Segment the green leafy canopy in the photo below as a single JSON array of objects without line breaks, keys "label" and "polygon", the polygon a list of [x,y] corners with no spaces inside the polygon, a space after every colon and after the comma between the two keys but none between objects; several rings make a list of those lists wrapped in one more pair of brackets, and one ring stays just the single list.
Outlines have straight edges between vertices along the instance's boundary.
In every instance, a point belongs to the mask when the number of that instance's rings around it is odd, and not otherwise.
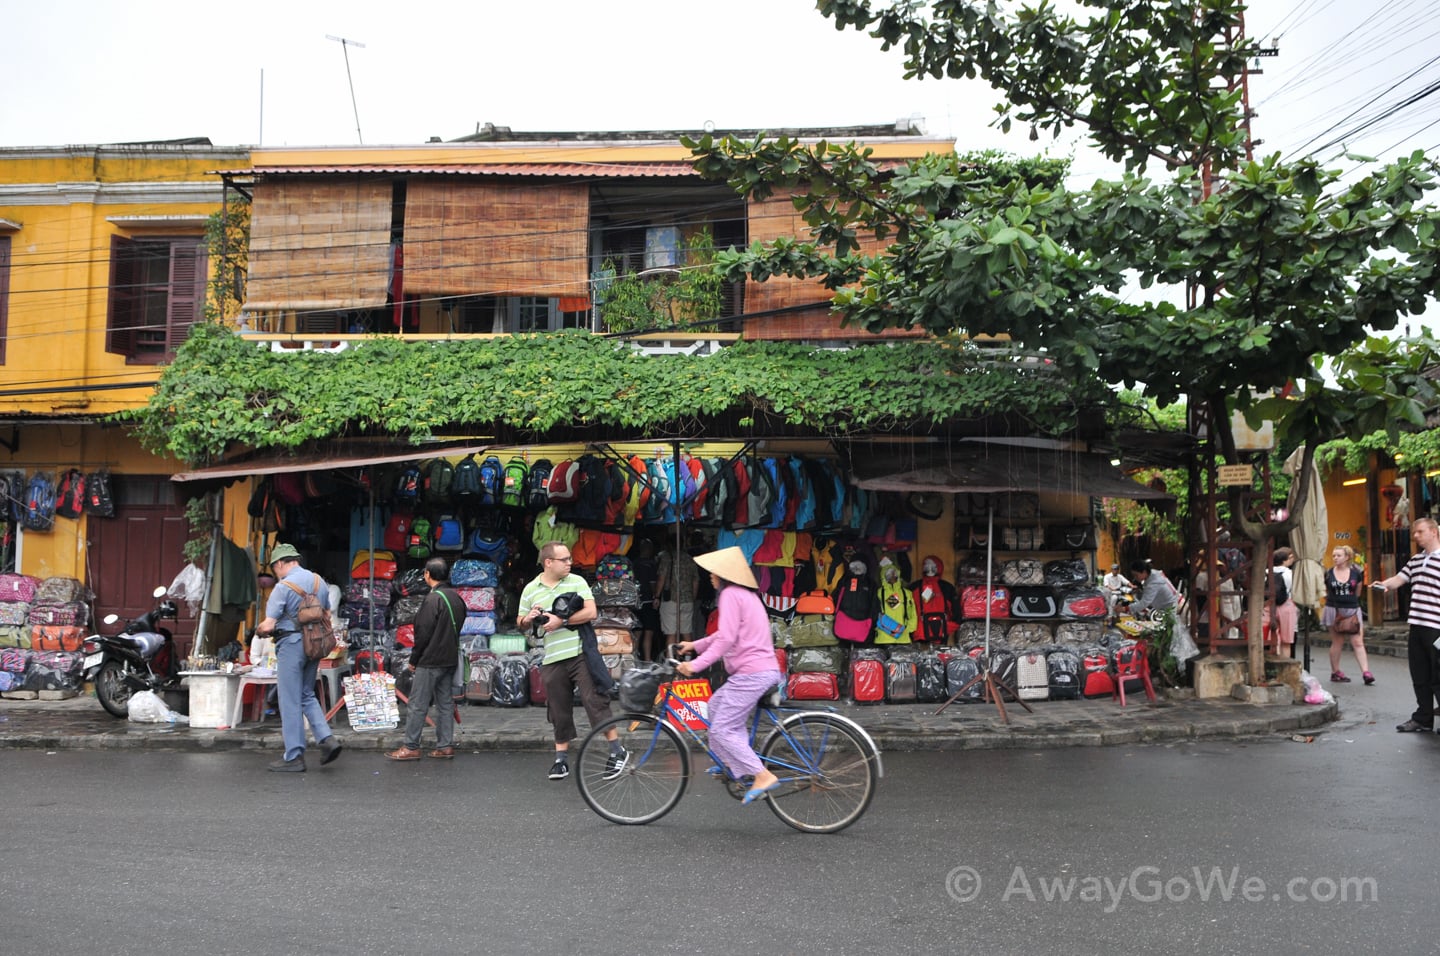
[{"label": "green leafy canopy", "polygon": [[214,460],[234,446],[291,451],[314,441],[361,435],[383,435],[416,441],[451,432],[503,427],[535,442],[560,429],[593,429],[595,438],[607,440],[622,431],[654,437],[696,433],[698,425],[718,419],[765,434],[764,421],[827,436],[928,427],[1007,414],[1025,416],[1037,430],[1062,434],[1107,397],[1094,381],[1068,381],[1049,366],[988,355],[964,343],[902,343],[833,351],[783,343],[741,342],[708,356],[642,355],[627,343],[579,331],[473,340],[413,342],[382,337],[357,343],[340,353],[276,353],[216,325],[201,325],[181,348],[146,407],[124,414],[148,448],[167,451],[194,465]]}]

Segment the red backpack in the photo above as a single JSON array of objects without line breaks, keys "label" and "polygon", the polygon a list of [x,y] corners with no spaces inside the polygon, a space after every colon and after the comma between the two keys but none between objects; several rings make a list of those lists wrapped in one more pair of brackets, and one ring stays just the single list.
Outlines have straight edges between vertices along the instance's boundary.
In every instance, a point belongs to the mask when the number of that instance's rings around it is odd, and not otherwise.
[{"label": "red backpack", "polygon": [[77,469],[73,468],[66,471],[60,479],[56,492],[54,511],[56,515],[73,519],[80,516],[86,504],[86,480],[84,474]]},{"label": "red backpack", "polygon": [[558,463],[553,467],[547,487],[548,498],[551,503],[562,502],[574,502],[579,496],[581,469],[577,460],[567,459]]}]

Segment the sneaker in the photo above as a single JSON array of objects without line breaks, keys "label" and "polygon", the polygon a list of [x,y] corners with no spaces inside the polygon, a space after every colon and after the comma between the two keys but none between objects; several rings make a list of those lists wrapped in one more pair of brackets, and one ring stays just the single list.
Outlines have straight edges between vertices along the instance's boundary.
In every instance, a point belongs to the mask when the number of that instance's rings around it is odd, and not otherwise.
[{"label": "sneaker", "polygon": [[548,778],[553,781],[559,781],[568,778],[570,772],[567,761],[563,760],[557,760],[549,771]]},{"label": "sneaker", "polygon": [[1367,671],[1362,673],[1363,683],[1368,686],[1375,684],[1375,678],[1371,672]]},{"label": "sneaker", "polygon": [[266,769],[273,772],[305,772],[306,768],[303,756],[299,756],[289,760],[281,759],[271,762]]},{"label": "sneaker", "polygon": [[602,779],[609,780],[619,776],[628,764],[629,752],[622,747],[618,753],[611,753],[607,761],[605,769],[602,775]]},{"label": "sneaker", "polygon": [[1418,723],[1414,719],[1410,719],[1396,726],[1396,731],[1403,733],[1430,732],[1431,728]]},{"label": "sneaker", "polygon": [[1352,682],[1350,678],[1340,671],[1333,671],[1329,680],[1333,683],[1345,683]]}]

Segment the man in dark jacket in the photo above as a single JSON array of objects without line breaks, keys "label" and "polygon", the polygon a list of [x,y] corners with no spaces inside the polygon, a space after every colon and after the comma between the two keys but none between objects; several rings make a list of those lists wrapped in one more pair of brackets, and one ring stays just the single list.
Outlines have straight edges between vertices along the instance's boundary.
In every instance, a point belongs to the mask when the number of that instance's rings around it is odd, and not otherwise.
[{"label": "man in dark jacket", "polygon": [[424,571],[425,581],[431,589],[421,606],[414,622],[414,641],[408,665],[413,674],[410,698],[408,702],[404,746],[385,755],[392,760],[416,760],[421,758],[420,742],[427,715],[433,704],[437,746],[428,755],[433,758],[450,759],[454,756],[455,707],[452,695],[452,688],[459,657],[459,626],[466,613],[464,602],[456,591],[449,586],[449,565],[443,557],[432,557],[426,563]]}]

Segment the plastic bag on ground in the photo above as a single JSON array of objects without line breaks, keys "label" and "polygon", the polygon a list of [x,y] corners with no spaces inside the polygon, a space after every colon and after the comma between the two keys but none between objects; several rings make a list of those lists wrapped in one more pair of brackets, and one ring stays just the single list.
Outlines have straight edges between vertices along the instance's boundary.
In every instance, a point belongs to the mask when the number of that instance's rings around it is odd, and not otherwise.
[{"label": "plastic bag on ground", "polygon": [[128,706],[129,721],[152,723],[189,723],[188,717],[170,709],[156,693],[147,690],[137,692],[131,696]]},{"label": "plastic bag on ground", "polygon": [[1322,685],[1319,680],[1307,671],[1302,671],[1301,680],[1305,689],[1304,702],[1313,705],[1323,704],[1332,702],[1334,698]]}]

